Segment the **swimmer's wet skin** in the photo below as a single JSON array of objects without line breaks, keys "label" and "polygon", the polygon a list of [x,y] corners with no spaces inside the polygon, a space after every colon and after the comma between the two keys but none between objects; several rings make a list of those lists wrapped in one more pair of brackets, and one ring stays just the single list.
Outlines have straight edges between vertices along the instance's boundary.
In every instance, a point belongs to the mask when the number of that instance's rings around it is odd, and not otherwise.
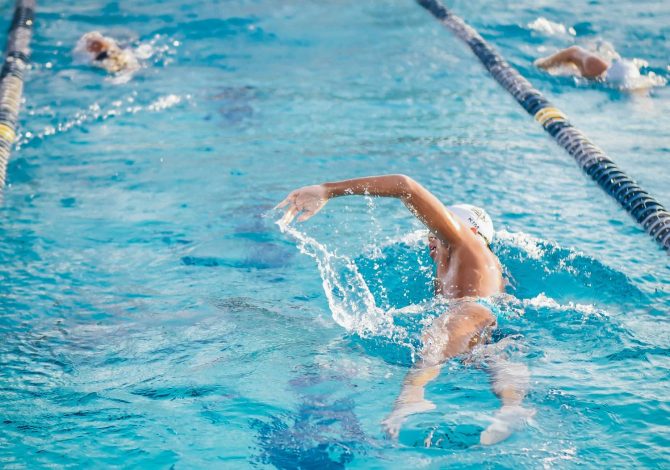
[{"label": "swimmer's wet skin", "polygon": [[[303,187],[292,191],[276,208],[287,208],[285,213],[278,223],[284,225],[291,223],[297,215],[299,221],[306,221],[320,211],[331,198],[352,195],[360,195],[398,198],[431,231],[430,254],[437,267],[435,294],[459,301],[437,319],[423,333],[423,347],[419,360],[406,376],[402,389],[392,411],[382,423],[387,436],[396,439],[402,424],[408,416],[433,409],[435,405],[424,398],[424,387],[438,376],[442,366],[448,359],[465,355],[475,346],[489,339],[491,331],[496,328],[496,319],[489,309],[477,302],[477,298],[488,297],[503,292],[504,286],[500,262],[488,246],[494,234],[492,223],[484,210],[473,206],[459,205],[450,210],[422,185],[405,175],[387,175],[360,178]],[[527,369],[524,365],[506,363],[504,358],[490,360],[488,370],[492,380],[494,393],[502,400],[503,406],[489,427],[480,434],[481,444],[494,444],[507,438],[531,413],[520,406],[527,389]],[[522,374],[510,374],[511,369],[524,371]],[[515,380],[507,380],[510,375],[514,376]],[[516,380],[519,375],[525,380]]]}]

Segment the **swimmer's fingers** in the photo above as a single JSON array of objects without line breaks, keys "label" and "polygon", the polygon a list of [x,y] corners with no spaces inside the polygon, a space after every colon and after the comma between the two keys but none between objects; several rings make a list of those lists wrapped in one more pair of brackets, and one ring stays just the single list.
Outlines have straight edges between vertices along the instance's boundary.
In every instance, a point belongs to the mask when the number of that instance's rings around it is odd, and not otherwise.
[{"label": "swimmer's fingers", "polygon": [[285,225],[291,222],[301,212],[298,222],[304,222],[320,211],[327,202],[328,198],[322,187],[318,185],[314,185],[298,189],[293,191],[282,201],[274,209],[280,209],[288,206],[286,213],[278,222]]},{"label": "swimmer's fingers", "polygon": [[288,209],[284,215],[277,223],[282,226],[285,226],[291,223],[299,211],[296,206],[293,206]]}]

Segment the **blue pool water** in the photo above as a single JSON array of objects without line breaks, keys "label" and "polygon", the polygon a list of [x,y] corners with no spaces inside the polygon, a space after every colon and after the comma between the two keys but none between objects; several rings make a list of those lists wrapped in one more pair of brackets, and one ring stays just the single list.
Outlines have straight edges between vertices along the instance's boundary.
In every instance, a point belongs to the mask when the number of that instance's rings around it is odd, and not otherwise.
[{"label": "blue pool water", "polygon": [[[412,1],[338,2],[194,1],[165,0],[140,2],[52,2],[39,7],[19,139],[0,210],[0,465],[4,468],[82,467],[191,468],[659,468],[670,463],[670,265],[667,255],[554,144],[534,121],[492,80],[464,46]],[[396,444],[385,439],[379,424],[390,410],[413,358],[421,329],[446,308],[430,299],[430,266],[420,226],[396,200],[339,199],[290,234],[279,231],[271,207],[298,185],[386,172],[410,174],[447,202],[471,202],[488,208],[499,232],[494,247],[512,281],[507,296],[489,300],[512,356],[531,370],[530,389],[525,405],[537,412],[525,427],[499,446],[479,446],[479,435],[500,405],[483,370],[453,360],[426,392],[438,409],[409,418]],[[668,176],[670,91],[667,85],[635,95],[536,71],[531,61],[562,46],[606,41],[625,57],[647,60],[645,71],[667,79],[670,8],[666,2],[570,2],[502,2],[458,1],[449,3],[634,178],[668,208],[670,199]],[[110,80],[102,71],[74,62],[71,51],[81,34],[97,28],[143,50],[143,68],[126,83]],[[2,2],[2,31],[10,24],[11,2]],[[536,27],[539,17],[555,22],[554,30]]]}]

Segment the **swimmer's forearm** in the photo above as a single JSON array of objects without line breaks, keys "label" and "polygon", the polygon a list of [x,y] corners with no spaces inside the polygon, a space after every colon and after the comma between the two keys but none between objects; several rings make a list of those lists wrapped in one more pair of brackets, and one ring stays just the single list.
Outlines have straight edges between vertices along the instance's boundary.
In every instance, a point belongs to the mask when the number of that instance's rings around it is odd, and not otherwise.
[{"label": "swimmer's forearm", "polygon": [[457,243],[462,240],[461,225],[455,222],[452,215],[437,198],[419,183],[406,175],[398,174],[374,176],[321,184],[328,199],[347,195],[364,195],[382,197],[392,197],[400,199],[413,214],[441,239],[449,243]]},{"label": "swimmer's forearm", "polygon": [[572,46],[574,47],[567,48],[557,52],[541,60],[538,65],[543,68],[549,68],[567,63],[575,63],[576,66],[578,61],[579,56],[584,54],[584,50],[576,46]]},{"label": "swimmer's forearm", "polygon": [[395,174],[390,175],[375,176],[325,183],[322,185],[327,191],[328,198],[339,197],[349,195],[364,195],[380,197],[390,197],[401,198],[411,197],[413,180],[405,175]]}]

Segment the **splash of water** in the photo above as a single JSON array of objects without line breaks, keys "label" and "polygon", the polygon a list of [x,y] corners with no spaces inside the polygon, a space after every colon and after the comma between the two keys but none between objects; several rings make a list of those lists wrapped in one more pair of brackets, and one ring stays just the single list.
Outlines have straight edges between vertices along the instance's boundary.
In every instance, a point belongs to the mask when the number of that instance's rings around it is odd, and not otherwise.
[{"label": "splash of water", "polygon": [[572,27],[567,27],[563,24],[551,21],[544,17],[538,17],[537,19],[527,25],[527,27],[535,31],[549,35],[565,35],[576,36],[576,30]]},{"label": "splash of water", "polygon": [[377,306],[373,295],[355,263],[349,258],[330,251],[326,246],[292,226],[278,223],[280,230],[296,239],[299,251],[315,260],[321,276],[324,291],[334,320],[348,331],[354,332],[362,337],[371,336],[382,336],[396,340],[403,340],[406,336],[406,332],[394,324],[392,313],[384,310]]}]

